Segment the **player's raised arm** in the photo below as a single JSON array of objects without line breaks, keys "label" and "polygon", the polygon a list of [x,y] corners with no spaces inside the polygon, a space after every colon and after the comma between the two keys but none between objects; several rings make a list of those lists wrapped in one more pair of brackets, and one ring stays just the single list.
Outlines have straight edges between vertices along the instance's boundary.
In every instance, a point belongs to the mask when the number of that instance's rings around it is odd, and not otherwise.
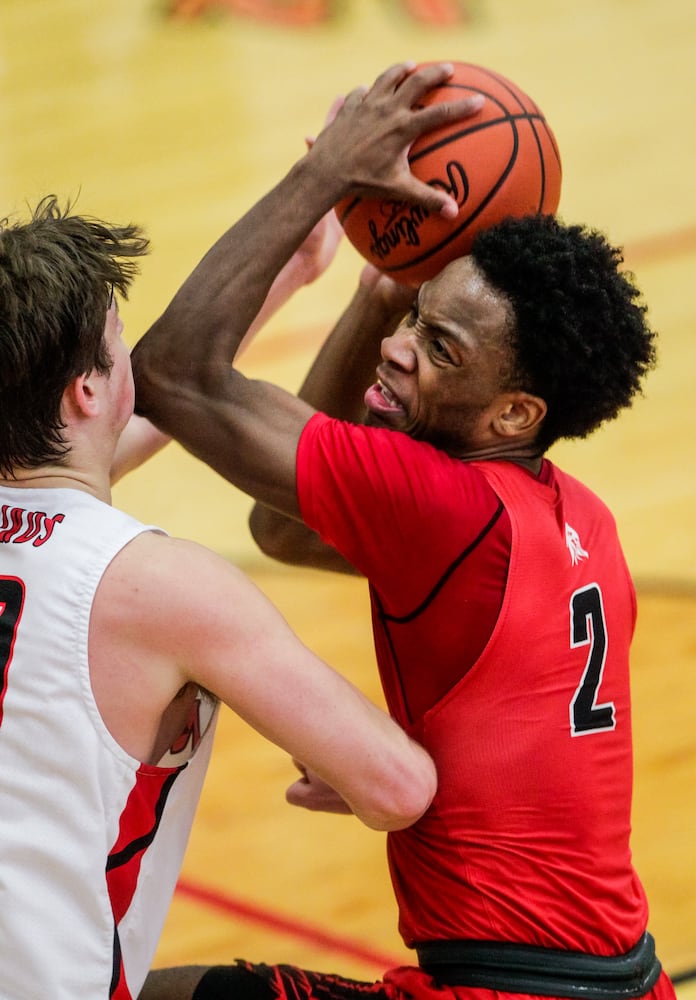
[{"label": "player's raised arm", "polygon": [[[421,108],[418,99],[450,76],[450,64],[435,64],[414,72],[412,64],[400,64],[381,74],[370,89],[360,88],[350,93],[334,119],[284,178],[211,248],[159,319],[132,352],[139,412],[243,489],[295,515],[294,451],[299,434],[313,409],[293,404],[255,383],[249,386],[230,366],[239,344],[258,312],[276,275],[315,225],[339,199],[352,191],[420,201],[432,212],[456,212],[457,206],[448,193],[416,179],[409,169],[408,150],[416,137],[449,119],[471,115],[481,106],[477,96]],[[255,425],[256,406],[277,415],[261,435]],[[286,458],[280,473],[275,461],[279,452]]]}]

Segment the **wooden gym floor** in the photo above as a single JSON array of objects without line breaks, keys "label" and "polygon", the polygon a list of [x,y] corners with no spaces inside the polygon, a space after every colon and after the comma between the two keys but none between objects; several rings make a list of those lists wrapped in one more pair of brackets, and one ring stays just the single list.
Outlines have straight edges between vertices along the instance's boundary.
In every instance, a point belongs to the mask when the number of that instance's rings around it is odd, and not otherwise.
[{"label": "wooden gym floor", "polygon": [[[595,225],[625,247],[661,336],[661,365],[648,382],[646,395],[629,413],[588,441],[557,448],[554,458],[598,490],[615,512],[639,589],[640,613],[634,660],[636,767],[634,853],[651,900],[651,924],[664,965],[673,973],[689,973],[679,985],[680,999],[696,997],[696,535],[695,375],[696,151],[692,101],[696,82],[696,8],[690,0],[526,0],[471,0],[467,18],[445,26],[428,21],[442,4],[402,0],[340,0],[328,4],[326,21],[289,26],[238,11],[270,5],[250,0],[180,3],[176,17],[163,0],[2,0],[0,15],[0,180],[3,215],[18,212],[47,192],[78,199],[79,210],[111,220],[144,224],[154,248],[123,311],[131,344],[146,329],[214,238],[270,187],[303,151],[304,137],[317,131],[332,99],[396,61],[450,58],[487,64],[519,82],[540,102],[556,132],[564,160],[563,218]],[[409,960],[398,938],[381,837],[351,820],[292,811],[282,798],[293,771],[284,755],[226,713],[180,883],[156,963],[221,962],[235,958],[292,962],[372,980],[389,964]],[[210,545],[244,567],[273,598],[301,637],[379,701],[363,583],[278,567],[256,553],[245,528],[249,501],[173,445],[117,487],[114,501],[140,518]],[[345,245],[328,274],[290,303],[251,347],[244,362],[249,373],[296,388],[314,351],[355,281],[360,261]]]}]

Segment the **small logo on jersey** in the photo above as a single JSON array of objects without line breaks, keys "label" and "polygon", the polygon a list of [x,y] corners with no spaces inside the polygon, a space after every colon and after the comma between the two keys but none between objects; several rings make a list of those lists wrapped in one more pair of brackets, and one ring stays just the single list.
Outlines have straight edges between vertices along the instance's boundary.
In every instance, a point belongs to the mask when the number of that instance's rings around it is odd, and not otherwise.
[{"label": "small logo on jersey", "polygon": [[573,566],[577,565],[581,560],[589,558],[589,553],[583,548],[577,531],[566,522],[565,527],[565,536],[566,544],[569,550],[571,558],[571,562]]},{"label": "small logo on jersey", "polygon": [[207,692],[199,689],[193,702],[188,715],[188,719],[180,735],[172,744],[169,749],[158,763],[159,767],[175,767],[186,763],[193,755],[211,723],[219,701]]},{"label": "small logo on jersey", "polygon": [[187,752],[190,757],[200,743],[201,735],[200,704],[200,700],[198,697],[193,703],[187,724],[177,740],[175,740],[169,750],[169,753],[173,756],[179,756]]}]

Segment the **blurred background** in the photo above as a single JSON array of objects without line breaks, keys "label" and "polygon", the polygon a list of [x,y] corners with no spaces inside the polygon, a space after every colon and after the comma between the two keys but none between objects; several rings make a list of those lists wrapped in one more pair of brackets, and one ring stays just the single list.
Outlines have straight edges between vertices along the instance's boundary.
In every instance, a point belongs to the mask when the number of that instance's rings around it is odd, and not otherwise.
[{"label": "blurred background", "polygon": [[[684,977],[679,997],[696,997],[696,867],[694,786],[696,779],[696,454],[695,370],[696,146],[692,104],[696,88],[696,6],[689,0],[468,0],[49,0],[1,0],[0,19],[0,216],[22,214],[46,193],[77,201],[78,210],[114,222],[143,224],[153,249],[122,312],[131,345],[146,330],[214,239],[272,186],[304,151],[306,137],[317,134],[334,97],[372,79],[393,61],[453,59],[484,64],[513,79],[540,104],[556,134],[565,167],[560,214],[566,222],[589,223],[623,246],[660,334],[660,363],[635,407],[587,441],[558,446],[551,457],[598,491],[614,510],[639,592],[639,622],[634,661],[636,772],[634,854],[652,903],[651,925],[665,968]],[[293,962],[363,978],[377,978],[385,964],[409,961],[398,936],[381,835],[367,832],[354,819],[303,814],[285,805],[282,795],[293,774],[287,758],[227,714],[222,719],[211,776],[197,818],[180,885],[159,951],[158,964],[231,961],[234,957]],[[208,545],[242,566],[274,600],[302,638],[381,702],[372,653],[366,593],[362,582],[278,567],[257,553],[247,531],[248,500],[173,444],[117,486],[113,500],[137,517]],[[327,274],[288,303],[246,352],[245,371],[296,389],[318,345],[355,286],[361,261],[346,243]]]}]

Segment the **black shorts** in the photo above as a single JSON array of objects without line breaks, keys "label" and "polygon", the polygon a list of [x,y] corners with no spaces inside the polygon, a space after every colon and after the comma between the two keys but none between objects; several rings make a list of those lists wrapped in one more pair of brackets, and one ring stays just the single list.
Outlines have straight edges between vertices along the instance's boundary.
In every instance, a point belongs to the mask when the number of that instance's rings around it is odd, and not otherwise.
[{"label": "black shorts", "polygon": [[238,960],[235,965],[214,967],[205,973],[194,993],[193,1000],[360,1000],[367,997],[376,1000],[389,1000],[391,993],[381,981],[372,983],[342,978],[332,974],[307,971],[290,965],[276,965],[254,964]]}]

